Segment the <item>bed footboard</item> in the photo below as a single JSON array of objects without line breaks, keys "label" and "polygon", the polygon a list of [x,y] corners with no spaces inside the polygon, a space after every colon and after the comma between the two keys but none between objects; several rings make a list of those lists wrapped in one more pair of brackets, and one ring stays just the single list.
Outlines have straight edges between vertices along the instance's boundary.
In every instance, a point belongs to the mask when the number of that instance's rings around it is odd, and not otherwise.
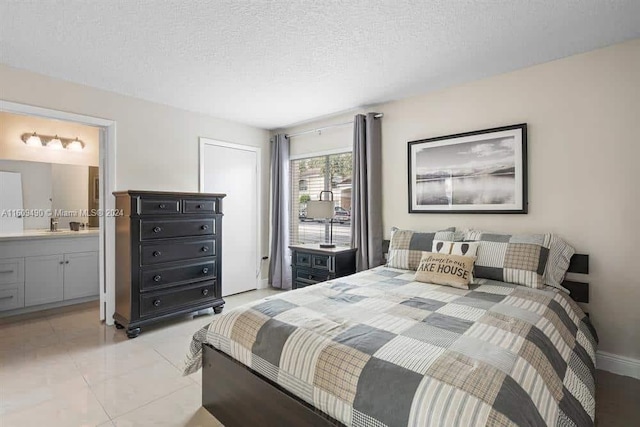
[{"label": "bed footboard", "polygon": [[315,411],[308,405],[231,358],[207,344],[203,344],[202,390],[202,406],[227,427],[242,427],[255,425],[263,427],[302,426],[313,426],[322,427],[335,426],[340,424]]}]

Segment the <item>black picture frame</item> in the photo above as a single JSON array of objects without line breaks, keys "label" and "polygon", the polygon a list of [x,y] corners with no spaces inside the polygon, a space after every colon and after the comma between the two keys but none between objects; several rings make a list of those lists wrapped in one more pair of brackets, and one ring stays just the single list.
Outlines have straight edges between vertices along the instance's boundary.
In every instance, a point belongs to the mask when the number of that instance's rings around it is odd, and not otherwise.
[{"label": "black picture frame", "polygon": [[[511,125],[412,141],[408,142],[408,213],[419,213],[528,214],[527,123]],[[428,165],[428,161],[436,161],[436,156],[429,160],[425,160],[425,155],[417,156],[421,153],[427,154],[430,149],[451,163],[467,161],[472,157],[472,162],[465,164],[467,172],[459,165],[453,166],[459,169],[449,169],[447,176],[442,170],[430,169],[437,166]],[[454,196],[454,182],[463,179],[467,180],[466,190],[460,182],[460,196]],[[473,196],[492,200],[484,203],[461,203]],[[506,156],[497,160],[494,166],[490,166],[491,158],[501,156]],[[436,191],[428,191],[425,186],[438,187]],[[423,168],[418,165],[418,157],[422,159]],[[512,151],[513,167],[508,159]],[[454,154],[450,151],[468,149]],[[419,169],[423,171],[421,177],[417,176]],[[472,191],[475,185],[480,191]],[[483,163],[487,165],[479,166],[470,166]],[[444,194],[440,189],[445,186]],[[494,187],[490,193],[489,187]],[[454,200],[458,197],[459,203]]]}]

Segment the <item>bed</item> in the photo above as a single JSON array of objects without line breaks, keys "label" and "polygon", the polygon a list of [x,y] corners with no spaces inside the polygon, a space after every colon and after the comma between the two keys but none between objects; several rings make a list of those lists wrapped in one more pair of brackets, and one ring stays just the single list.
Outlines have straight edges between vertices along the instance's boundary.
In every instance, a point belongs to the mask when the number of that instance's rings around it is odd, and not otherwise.
[{"label": "bed", "polygon": [[424,425],[495,426],[594,425],[595,410],[595,353],[598,338],[587,316],[568,294],[551,288],[536,289],[485,279],[465,290],[413,281],[415,272],[379,266],[354,275],[266,298],[220,315],[193,336],[185,371],[186,375],[203,367],[203,406],[227,426],[272,425],[420,426]]}]

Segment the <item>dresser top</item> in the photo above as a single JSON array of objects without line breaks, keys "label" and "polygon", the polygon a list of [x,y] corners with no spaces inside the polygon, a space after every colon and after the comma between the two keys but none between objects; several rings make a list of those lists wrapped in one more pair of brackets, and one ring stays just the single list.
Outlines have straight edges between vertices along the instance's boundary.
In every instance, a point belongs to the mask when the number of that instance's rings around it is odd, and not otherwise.
[{"label": "dresser top", "polygon": [[125,190],[121,191],[116,191],[112,194],[116,196],[121,195],[125,195],[160,196],[189,197],[212,197],[223,198],[227,195],[223,193],[215,193],[193,192],[179,192],[161,191],[139,190]]},{"label": "dresser top", "polygon": [[354,252],[358,249],[345,246],[337,246],[333,248],[322,248],[317,244],[308,244],[290,245],[289,248],[293,250],[318,253],[328,255],[333,255],[346,252]]}]

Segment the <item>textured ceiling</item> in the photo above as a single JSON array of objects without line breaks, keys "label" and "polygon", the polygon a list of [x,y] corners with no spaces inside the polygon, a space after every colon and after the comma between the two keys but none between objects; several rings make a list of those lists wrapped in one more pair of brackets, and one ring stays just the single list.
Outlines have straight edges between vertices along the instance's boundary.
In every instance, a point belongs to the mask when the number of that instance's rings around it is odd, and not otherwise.
[{"label": "textured ceiling", "polygon": [[480,0],[256,1],[88,1],[0,0],[0,63],[197,112],[271,129],[366,105],[396,99],[574,54],[640,36],[640,0]]}]

